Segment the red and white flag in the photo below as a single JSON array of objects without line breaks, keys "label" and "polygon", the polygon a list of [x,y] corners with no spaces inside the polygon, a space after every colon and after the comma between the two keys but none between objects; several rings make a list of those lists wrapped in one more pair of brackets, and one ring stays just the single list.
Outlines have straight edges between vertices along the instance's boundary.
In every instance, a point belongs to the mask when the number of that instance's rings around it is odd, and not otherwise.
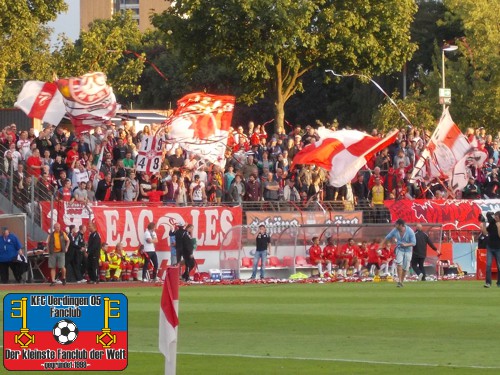
[{"label": "red and white flag", "polygon": [[154,136],[143,136],[136,160],[136,170],[139,171],[146,172],[154,174],[160,172],[161,168],[162,160],[163,153],[162,153],[165,143],[165,139],[163,135],[156,135]]},{"label": "red and white flag", "polygon": [[177,336],[179,321],[178,319],[179,271],[178,267],[168,267],[166,274],[161,300],[159,323],[159,350],[165,357],[165,375],[175,375],[176,371],[177,340]]},{"label": "red and white flag", "polygon": [[469,142],[467,138],[453,121],[449,113],[448,107],[443,112],[442,116],[427,145],[416,164],[412,174],[412,178],[417,180],[422,179],[426,176],[433,178],[439,178],[443,180],[450,180],[453,190],[461,190],[467,183],[468,177],[466,174],[465,162],[469,153],[473,151],[474,147]]},{"label": "red and white flag", "polygon": [[90,129],[112,119],[119,108],[112,88],[106,82],[107,79],[105,74],[101,72],[91,72],[78,77],[62,78],[57,80],[57,85],[62,96],[66,111],[74,127],[77,134]]},{"label": "red and white flag", "polygon": [[179,144],[179,146],[188,151],[195,154],[201,158],[223,167],[225,163],[225,154],[227,143],[235,102],[235,96],[225,96],[202,93],[191,93],[180,99],[177,103],[178,107],[172,117],[167,120],[168,137],[170,142]]},{"label": "red and white flag", "polygon": [[58,89],[58,86],[54,83],[38,81],[27,81],[24,85],[22,90],[18,96],[14,106],[24,111],[28,117],[35,118],[54,125],[58,125],[64,116],[66,112],[62,96]]},{"label": "red and white flag", "polygon": [[296,154],[293,160],[293,165],[302,164],[312,164],[323,168],[329,171],[329,179],[332,186],[340,187],[346,184],[352,180],[360,169],[379,151],[395,142],[398,132],[397,130],[393,131],[383,139],[378,138],[356,130],[348,130],[332,131],[323,127],[319,127],[318,132],[320,140],[303,148],[300,152]]}]

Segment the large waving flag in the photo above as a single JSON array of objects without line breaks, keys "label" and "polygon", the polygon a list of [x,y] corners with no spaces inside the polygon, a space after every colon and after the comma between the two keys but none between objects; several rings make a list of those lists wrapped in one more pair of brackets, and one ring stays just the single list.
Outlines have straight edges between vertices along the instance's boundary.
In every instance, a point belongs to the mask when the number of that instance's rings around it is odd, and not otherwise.
[{"label": "large waving flag", "polygon": [[331,185],[339,188],[352,180],[360,169],[379,151],[395,142],[398,132],[397,130],[391,132],[383,139],[378,138],[356,130],[348,130],[332,131],[323,127],[319,127],[318,132],[320,140],[303,148],[300,152],[296,154],[293,160],[293,165],[302,164],[313,164],[323,168],[329,171],[329,177]]},{"label": "large waving flag", "polygon": [[35,118],[54,125],[58,125],[66,113],[62,95],[58,90],[57,84],[53,83],[38,81],[27,81],[24,85],[22,90],[18,96],[14,106],[24,111],[28,117]]},{"label": "large waving flag", "polygon": [[166,121],[169,141],[173,143],[178,143],[180,147],[199,156],[201,158],[221,166],[225,164],[225,154],[228,136],[234,108],[235,100],[235,96],[225,96],[202,93],[191,93],[180,99],[177,103],[178,107],[174,114]]},{"label": "large waving flag", "polygon": [[159,324],[159,350],[165,357],[165,375],[175,375],[176,371],[177,337],[179,320],[178,319],[179,271],[178,267],[168,267],[164,283],[161,300]]},{"label": "large waving flag", "polygon": [[112,89],[106,82],[106,75],[101,72],[88,73],[80,77],[75,77],[59,79],[56,82],[62,95],[67,114],[74,126],[76,134],[102,124],[112,119],[115,115],[119,107]]},{"label": "large waving flag", "polygon": [[474,150],[473,146],[452,119],[447,107],[443,112],[442,116],[425,149],[416,164],[412,174],[412,179],[421,179],[427,176],[449,181],[451,189],[455,192],[462,189],[466,186],[468,179],[468,171],[467,166],[472,164],[480,167],[486,158],[486,153],[480,150]]}]

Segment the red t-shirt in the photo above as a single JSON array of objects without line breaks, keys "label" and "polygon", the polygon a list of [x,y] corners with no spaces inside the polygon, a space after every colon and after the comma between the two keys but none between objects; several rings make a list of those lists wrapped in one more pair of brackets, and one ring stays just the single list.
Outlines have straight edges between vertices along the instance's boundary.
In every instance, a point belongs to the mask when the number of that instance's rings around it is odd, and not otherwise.
[{"label": "red t-shirt", "polygon": [[42,166],[42,162],[40,158],[34,156],[30,156],[27,160],[26,162],[27,166],[27,173],[30,175],[38,178],[41,174],[41,168],[32,168],[35,167],[40,167]]},{"label": "red t-shirt", "polygon": [[159,190],[151,190],[153,191],[146,192],[146,196],[148,197],[150,203],[151,202],[160,202],[164,192]]}]

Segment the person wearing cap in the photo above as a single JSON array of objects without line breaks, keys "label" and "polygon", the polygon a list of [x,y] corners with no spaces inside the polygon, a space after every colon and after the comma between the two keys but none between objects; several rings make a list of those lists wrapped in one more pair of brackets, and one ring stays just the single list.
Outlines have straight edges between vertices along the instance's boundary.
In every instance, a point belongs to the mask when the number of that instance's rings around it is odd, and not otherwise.
[{"label": "person wearing cap", "polygon": [[398,281],[397,287],[402,287],[407,273],[410,267],[412,256],[413,247],[416,246],[416,239],[414,231],[410,227],[406,225],[404,220],[400,218],[396,220],[394,229],[392,229],[381,243],[380,248],[384,248],[387,242],[396,241],[395,254],[395,262],[397,267]]},{"label": "person wearing cap", "polygon": [[22,279],[22,274],[19,263],[17,262],[17,258],[19,255],[23,255],[22,246],[20,241],[17,236],[9,231],[8,227],[2,227],[2,235],[0,238],[0,280],[2,284],[7,284],[9,280],[9,268],[11,269],[17,282],[20,283]]}]

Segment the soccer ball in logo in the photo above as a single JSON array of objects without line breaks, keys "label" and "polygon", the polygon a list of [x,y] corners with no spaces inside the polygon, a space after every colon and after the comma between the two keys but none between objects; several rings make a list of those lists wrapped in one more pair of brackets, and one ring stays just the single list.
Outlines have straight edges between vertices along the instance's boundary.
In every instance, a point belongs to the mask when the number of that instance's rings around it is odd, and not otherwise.
[{"label": "soccer ball in logo", "polygon": [[53,328],[53,336],[55,340],[59,343],[64,345],[68,345],[74,342],[78,335],[78,329],[76,325],[73,321],[67,319],[63,319],[56,323]]}]

